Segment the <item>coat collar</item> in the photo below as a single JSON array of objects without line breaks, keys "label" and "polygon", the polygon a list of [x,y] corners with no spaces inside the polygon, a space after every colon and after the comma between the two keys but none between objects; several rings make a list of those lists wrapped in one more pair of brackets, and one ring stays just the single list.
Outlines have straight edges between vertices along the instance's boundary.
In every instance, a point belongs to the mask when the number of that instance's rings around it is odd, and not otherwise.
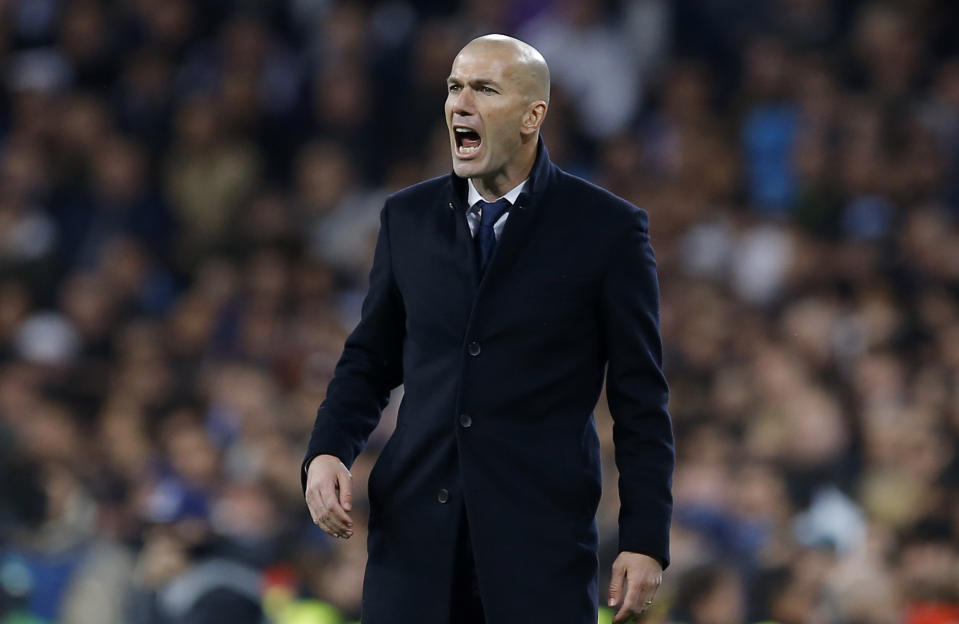
[{"label": "coat collar", "polygon": [[481,294],[487,288],[486,284],[496,281],[498,275],[503,272],[512,264],[532,232],[536,218],[541,211],[542,201],[552,180],[557,174],[558,168],[551,163],[544,141],[540,138],[537,145],[537,155],[527,183],[510,212],[510,216],[488,266],[481,278],[477,268],[473,242],[470,237],[465,218],[467,207],[467,181],[451,172],[450,179],[450,196],[449,207],[461,223],[461,227],[456,228],[466,237],[461,240],[466,243],[475,284],[479,290],[477,294]]},{"label": "coat collar", "polygon": [[[541,136],[537,144],[537,154],[527,183],[514,205],[519,208],[525,209],[538,202],[553,175],[555,167],[549,158],[549,153]],[[449,176],[451,197],[450,204],[457,212],[465,212],[468,207],[467,198],[468,189],[466,179],[462,178],[451,172]]]}]

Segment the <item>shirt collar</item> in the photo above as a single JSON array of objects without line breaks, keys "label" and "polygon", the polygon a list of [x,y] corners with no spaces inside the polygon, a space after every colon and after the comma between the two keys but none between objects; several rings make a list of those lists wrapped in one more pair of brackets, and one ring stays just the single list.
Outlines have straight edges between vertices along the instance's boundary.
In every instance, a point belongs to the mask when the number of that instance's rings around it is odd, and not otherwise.
[{"label": "shirt collar", "polygon": [[[517,199],[523,190],[529,179],[527,178],[504,195],[497,199],[506,199],[511,205],[515,203]],[[471,179],[467,178],[468,192],[468,196],[467,200],[470,207],[474,206],[478,201],[485,201],[475,188]]]}]

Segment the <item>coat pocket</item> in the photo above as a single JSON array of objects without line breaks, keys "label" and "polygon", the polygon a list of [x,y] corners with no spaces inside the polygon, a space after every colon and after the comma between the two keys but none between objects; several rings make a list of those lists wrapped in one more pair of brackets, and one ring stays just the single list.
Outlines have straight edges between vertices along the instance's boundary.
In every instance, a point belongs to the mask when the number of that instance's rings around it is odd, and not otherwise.
[{"label": "coat pocket", "polygon": [[401,445],[406,429],[405,423],[398,424],[380,453],[370,473],[368,483],[368,492],[371,506],[385,501],[383,487],[389,487],[393,481],[393,467],[396,455]]}]

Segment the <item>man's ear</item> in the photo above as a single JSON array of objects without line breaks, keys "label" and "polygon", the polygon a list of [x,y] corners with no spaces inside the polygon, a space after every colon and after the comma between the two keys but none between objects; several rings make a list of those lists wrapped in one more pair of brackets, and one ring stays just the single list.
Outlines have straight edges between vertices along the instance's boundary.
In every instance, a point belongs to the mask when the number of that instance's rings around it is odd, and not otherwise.
[{"label": "man's ear", "polygon": [[528,134],[537,132],[540,128],[545,118],[547,110],[547,105],[545,101],[538,100],[531,103],[523,119],[522,132]]}]

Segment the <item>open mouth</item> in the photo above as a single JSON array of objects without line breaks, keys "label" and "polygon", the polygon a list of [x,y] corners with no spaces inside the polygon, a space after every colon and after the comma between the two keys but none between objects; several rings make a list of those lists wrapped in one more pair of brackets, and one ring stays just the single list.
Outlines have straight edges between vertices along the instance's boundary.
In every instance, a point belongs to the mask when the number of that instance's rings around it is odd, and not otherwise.
[{"label": "open mouth", "polygon": [[456,143],[456,151],[458,155],[467,156],[476,152],[479,148],[482,142],[481,135],[471,128],[456,126],[454,129],[454,135]]}]

